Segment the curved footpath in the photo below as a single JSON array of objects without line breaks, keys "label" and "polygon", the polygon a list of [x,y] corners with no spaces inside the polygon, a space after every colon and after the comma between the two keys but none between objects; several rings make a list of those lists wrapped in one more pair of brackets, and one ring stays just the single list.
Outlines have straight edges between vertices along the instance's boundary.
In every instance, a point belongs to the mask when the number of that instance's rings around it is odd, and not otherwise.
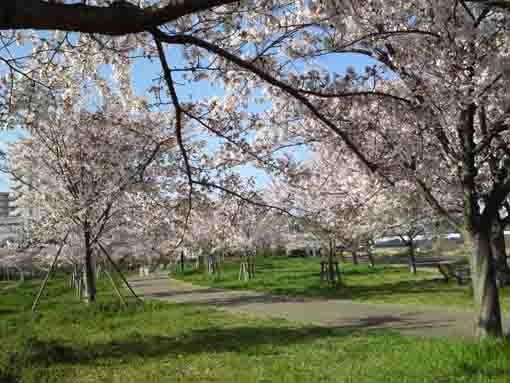
[{"label": "curved footpath", "polygon": [[[155,299],[172,303],[205,305],[232,313],[239,313],[263,317],[285,319],[313,325],[351,329],[392,329],[404,335],[473,338],[473,315],[469,312],[440,310],[436,308],[431,308],[406,305],[372,304],[357,303],[352,301],[339,299],[295,298],[283,297],[245,290],[227,290],[198,286],[172,279],[165,274],[155,274],[148,277],[131,279],[130,284],[143,299]],[[505,320],[504,326],[507,331],[510,327],[509,320]]]}]

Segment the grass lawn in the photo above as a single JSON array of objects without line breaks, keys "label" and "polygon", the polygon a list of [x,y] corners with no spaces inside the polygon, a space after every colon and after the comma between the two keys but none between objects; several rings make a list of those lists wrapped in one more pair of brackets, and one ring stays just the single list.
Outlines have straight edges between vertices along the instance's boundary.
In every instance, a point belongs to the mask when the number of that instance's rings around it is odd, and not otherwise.
[{"label": "grass lawn", "polygon": [[[447,307],[451,309],[469,309],[472,305],[472,294],[469,286],[460,286],[454,282],[445,283],[437,272],[432,271],[418,271],[417,275],[410,274],[407,267],[385,266],[377,266],[372,268],[367,265],[340,264],[342,279],[342,284],[333,289],[327,282],[320,282],[320,271],[319,258],[258,257],[256,261],[256,278],[247,282],[238,280],[239,265],[238,261],[226,261],[223,266],[223,272],[220,278],[215,278],[205,273],[201,273],[195,270],[188,269],[184,273],[176,272],[172,274],[176,278],[198,284],[231,289],[248,289],[268,292],[279,295],[337,298],[349,299],[360,302],[425,305]],[[503,289],[501,293],[503,309],[508,309],[508,289]]]},{"label": "grass lawn", "polygon": [[20,282],[18,281],[0,281],[0,290],[7,289],[9,289],[15,286]]},{"label": "grass lawn", "polygon": [[0,383],[38,382],[134,382],[220,382],[224,383],[251,382],[349,382],[357,383],[404,382],[436,383],[441,382],[508,382],[510,378],[510,343],[491,341],[478,345],[448,340],[424,339],[400,336],[390,332],[361,332],[303,326],[284,321],[250,319],[204,308],[156,303],[146,303],[144,308],[132,306],[121,309],[105,282],[100,283],[100,300],[93,308],[79,304],[61,279],[52,282],[36,316],[28,311],[37,286],[31,281],[18,288],[0,291]]}]

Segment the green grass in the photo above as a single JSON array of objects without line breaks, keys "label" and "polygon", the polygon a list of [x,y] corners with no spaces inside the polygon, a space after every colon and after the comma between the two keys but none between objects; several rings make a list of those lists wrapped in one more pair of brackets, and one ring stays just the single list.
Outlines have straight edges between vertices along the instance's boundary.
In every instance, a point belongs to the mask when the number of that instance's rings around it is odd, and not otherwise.
[{"label": "green grass", "polygon": [[[460,244],[452,242],[448,243],[444,243],[438,247],[435,246],[431,249],[424,249],[418,252],[418,256],[434,256],[439,254],[445,257],[467,257],[469,254],[464,244]],[[408,252],[407,248],[403,247],[382,247],[374,249],[374,256],[406,256]]]},{"label": "green grass", "polygon": [[144,308],[133,306],[121,308],[106,285],[100,283],[100,300],[94,307],[87,307],[77,302],[62,280],[52,282],[37,314],[33,315],[29,310],[37,285],[33,282],[0,293],[0,383],[53,382],[120,382],[124,383],[177,382],[220,382],[224,383],[251,382],[352,382],[360,383],[403,382],[437,383],[442,382],[507,382],[510,378],[510,343],[489,341],[479,345],[446,340],[403,337],[388,331],[367,332],[320,328],[273,320],[258,320],[193,306],[146,303]]},{"label": "green grass", "polygon": [[[176,278],[198,284],[231,289],[248,289],[267,292],[278,295],[316,297],[351,299],[358,302],[404,304],[439,306],[445,308],[465,310],[472,307],[472,293],[469,286],[460,286],[454,282],[445,283],[437,271],[418,271],[417,275],[410,274],[407,267],[379,266],[372,268],[367,265],[340,264],[342,279],[342,284],[335,288],[331,287],[327,282],[320,282],[320,269],[319,260],[315,258],[258,257],[256,261],[256,278],[249,281],[238,281],[239,262],[228,261],[224,263],[221,278],[214,278],[204,273],[189,269],[182,273],[172,273]],[[501,292],[503,308],[507,310],[508,302],[504,298],[508,296],[508,288]]]},{"label": "green grass", "polygon": [[0,290],[8,289],[12,288],[20,283],[20,281],[0,281]]}]

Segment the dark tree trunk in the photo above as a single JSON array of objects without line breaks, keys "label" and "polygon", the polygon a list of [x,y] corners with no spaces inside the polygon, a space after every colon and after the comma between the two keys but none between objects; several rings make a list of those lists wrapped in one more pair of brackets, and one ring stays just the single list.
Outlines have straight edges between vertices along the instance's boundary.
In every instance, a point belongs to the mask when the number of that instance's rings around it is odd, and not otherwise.
[{"label": "dark tree trunk", "polygon": [[[476,335],[480,338],[491,336],[501,337],[502,329],[499,295],[496,280],[496,268],[492,253],[490,240],[493,224],[497,218],[499,204],[494,200],[487,200],[485,210],[480,212],[479,201],[479,195],[477,191],[477,181],[478,169],[476,161],[475,125],[474,121],[477,105],[472,103],[460,111],[457,131],[461,146],[462,164],[460,174],[463,194],[464,224],[471,243],[471,271],[476,317],[475,321]],[[498,193],[492,195],[498,199]],[[483,125],[483,119],[479,122]]]},{"label": "dark tree trunk", "polygon": [[91,303],[95,302],[96,298],[96,284],[94,268],[93,261],[93,250],[91,244],[91,240],[90,233],[87,229],[85,232],[85,250],[84,273],[84,282],[85,286],[84,293],[84,298],[86,303]]},{"label": "dark tree trunk", "polygon": [[208,274],[213,274],[214,270],[213,261],[214,263],[213,257],[212,255],[208,255],[207,258],[207,270]]},{"label": "dark tree trunk", "polygon": [[369,246],[367,249],[367,254],[370,264],[371,267],[373,267],[375,266],[375,262],[373,254],[371,249],[370,248]]},{"label": "dark tree trunk", "polygon": [[248,259],[248,263],[249,267],[248,269],[249,273],[249,277],[250,279],[254,279],[256,270],[255,269],[255,257],[252,255],[251,257],[249,254]]},{"label": "dark tree trunk", "polygon": [[496,280],[496,269],[494,259],[491,252],[490,236],[488,231],[484,230],[470,233],[472,242],[471,270],[472,277],[475,308],[477,316],[475,324],[476,328],[476,332],[479,337],[494,336],[498,337],[502,335],[502,327],[500,307],[498,290]]},{"label": "dark tree trunk", "polygon": [[358,250],[354,249],[352,251],[352,259],[353,265],[357,265],[359,264],[358,260],[357,251]]},{"label": "dark tree trunk", "polygon": [[329,255],[328,259],[329,265],[329,277],[331,285],[334,286],[336,282],[335,277],[334,261],[335,245],[334,240],[330,239],[329,244],[330,249],[329,250]]},{"label": "dark tree trunk", "polygon": [[498,224],[493,231],[491,238],[491,249],[495,264],[497,276],[497,280],[500,287],[507,286],[510,284],[510,269],[507,262],[506,246],[505,242],[504,233],[504,226]]},{"label": "dark tree trunk", "polygon": [[411,273],[416,274],[417,272],[415,254],[414,241],[412,240],[408,242],[408,253],[409,269]]},{"label": "dark tree trunk", "polygon": [[185,267],[184,260],[184,251],[181,251],[180,261],[181,271],[182,272],[184,272]]},{"label": "dark tree trunk", "polygon": [[198,258],[198,270],[202,272],[205,271],[206,267],[206,257],[203,255],[199,255]]}]

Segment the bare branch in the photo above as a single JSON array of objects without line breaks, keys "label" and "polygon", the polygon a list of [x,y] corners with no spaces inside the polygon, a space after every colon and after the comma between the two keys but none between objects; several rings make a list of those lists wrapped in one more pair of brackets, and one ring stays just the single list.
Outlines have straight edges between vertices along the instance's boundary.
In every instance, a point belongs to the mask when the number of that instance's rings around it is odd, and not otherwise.
[{"label": "bare branch", "polygon": [[340,137],[351,151],[356,155],[365,166],[373,172],[377,172],[378,168],[377,165],[371,162],[351,139],[346,132],[341,129],[323,114],[302,94],[297,90],[289,85],[279,80],[252,64],[229,52],[218,46],[193,36],[185,35],[180,35],[174,36],[168,35],[158,30],[153,32],[158,39],[167,43],[172,44],[187,45],[185,44],[195,45],[224,58],[244,69],[253,73],[271,85],[280,89],[300,102],[321,122]]}]

